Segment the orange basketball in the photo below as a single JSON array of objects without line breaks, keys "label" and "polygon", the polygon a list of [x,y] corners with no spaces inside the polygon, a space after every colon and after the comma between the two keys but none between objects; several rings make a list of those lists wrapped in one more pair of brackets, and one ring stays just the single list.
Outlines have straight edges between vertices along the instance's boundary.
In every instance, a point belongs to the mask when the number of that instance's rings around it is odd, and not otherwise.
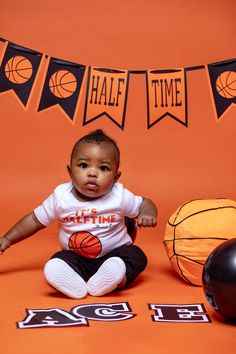
[{"label": "orange basketball", "polygon": [[100,253],[102,249],[102,246],[100,241],[97,237],[93,235],[88,232],[81,231],[81,232],[74,233],[69,239],[69,249],[84,257],[89,258],[96,258]]},{"label": "orange basketball", "polygon": [[165,248],[173,270],[177,273],[190,284],[202,286],[202,271],[207,258],[214,249],[223,242],[232,238],[236,238],[236,202],[228,199],[211,199],[209,200],[194,200],[186,203],[179,207],[169,219],[166,228],[164,242]]},{"label": "orange basketball", "polygon": [[61,98],[67,98],[71,96],[75,91],[77,87],[77,81],[75,76],[69,71],[63,70],[59,70],[52,75],[49,81],[49,86],[50,90],[56,97]]},{"label": "orange basketball", "polygon": [[5,74],[8,80],[15,84],[22,84],[28,81],[32,75],[33,71],[33,68],[31,63],[26,57],[22,56],[14,56],[8,60],[5,66]]},{"label": "orange basketball", "polygon": [[230,71],[225,71],[219,75],[216,81],[216,89],[217,91],[222,97],[227,98],[232,98],[236,97],[236,72]]}]

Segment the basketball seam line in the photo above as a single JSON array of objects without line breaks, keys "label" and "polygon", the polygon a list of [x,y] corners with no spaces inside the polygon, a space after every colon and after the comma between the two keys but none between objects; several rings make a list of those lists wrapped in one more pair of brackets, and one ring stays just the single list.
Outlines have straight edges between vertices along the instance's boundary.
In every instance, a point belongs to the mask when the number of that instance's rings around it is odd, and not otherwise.
[{"label": "basketball seam line", "polygon": [[[178,256],[175,249],[175,242],[173,242],[173,256],[170,258],[174,258],[172,257],[176,256],[176,263],[181,275],[189,284],[194,285],[196,285],[190,281],[183,273],[183,271],[181,267],[180,266]],[[192,200],[182,205],[179,209],[177,213],[176,217],[174,221],[175,222],[182,208],[186,205],[194,201]],[[176,228],[178,224],[174,225],[172,225],[174,228],[173,237],[174,235],[173,241],[177,240],[176,239]],[[169,224],[171,225],[170,222]]]},{"label": "basketball seam line", "polygon": [[[62,85],[60,82],[59,84],[55,84],[49,85],[49,88],[55,87],[62,86]],[[69,84],[76,82],[78,81],[71,81],[69,82],[64,83],[63,82],[63,86]]]},{"label": "basketball seam line", "polygon": [[192,262],[202,265],[204,265],[204,263],[202,263],[199,261],[193,259],[184,255],[180,254],[176,254],[174,255],[172,255],[170,259],[170,260],[175,256],[175,257],[179,257],[184,258]]},{"label": "basketball seam line", "polygon": [[189,284],[194,285],[196,284],[194,284],[187,278],[185,276],[183,273],[183,272],[179,264],[178,256],[177,258],[176,256],[177,264],[178,269],[179,268],[181,275]]},{"label": "basketball seam line", "polygon": [[[183,273],[183,271],[181,267],[180,266],[179,262],[178,255],[175,250],[175,242],[173,242],[173,255],[170,260],[175,256],[176,258],[176,263],[182,277],[186,281],[190,284],[192,285],[196,285],[193,283],[187,278],[186,277]],[[176,225],[175,227],[174,225],[174,240],[176,239],[175,236]]]},{"label": "basketball seam line", "polygon": [[5,70],[5,73],[13,72],[17,72],[27,70],[32,70],[32,67],[28,67],[30,68],[15,69],[13,69]]},{"label": "basketball seam line", "polygon": [[[219,207],[206,209],[196,212],[190,215],[189,215],[177,223],[175,224],[176,223],[171,223],[169,220],[168,223],[170,226],[177,226],[187,219],[195,215],[197,215],[207,211],[210,211],[217,210],[230,208],[231,209],[236,209],[236,207],[232,206],[222,206],[224,207]],[[174,222],[175,222],[180,211],[179,209],[178,215],[177,213],[175,220],[174,218]]]},{"label": "basketball seam line", "polygon": [[202,240],[200,239],[205,240],[228,240],[228,238],[222,237],[223,238],[219,237],[196,237],[190,238],[192,237],[186,238],[184,238],[180,237],[182,238],[177,238],[168,240],[164,240],[163,243],[170,242],[181,240]]}]

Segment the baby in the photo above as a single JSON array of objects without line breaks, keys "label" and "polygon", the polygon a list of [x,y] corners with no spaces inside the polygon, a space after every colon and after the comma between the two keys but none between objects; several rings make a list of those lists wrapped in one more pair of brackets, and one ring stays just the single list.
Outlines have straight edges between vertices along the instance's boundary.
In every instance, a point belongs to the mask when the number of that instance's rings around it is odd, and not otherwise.
[{"label": "baby", "polygon": [[71,181],[57,186],[52,194],[32,212],[25,216],[0,239],[0,252],[2,253],[11,245],[20,241],[32,235],[57,220],[59,224],[59,238],[62,250],[56,253],[46,264],[44,268],[44,274],[49,284],[68,297],[78,299],[84,298],[88,294],[95,296],[101,296],[119,288],[129,285],[145,268],[147,264],[147,259],[145,254],[138,246],[134,245],[125,223],[125,217],[136,218],[137,226],[155,226],[157,219],[157,211],[153,202],[149,199],[134,195],[117,182],[121,174],[119,170],[120,152],[116,142],[99,129],[79,139],[74,146],[71,155],[70,163],[67,167]]}]

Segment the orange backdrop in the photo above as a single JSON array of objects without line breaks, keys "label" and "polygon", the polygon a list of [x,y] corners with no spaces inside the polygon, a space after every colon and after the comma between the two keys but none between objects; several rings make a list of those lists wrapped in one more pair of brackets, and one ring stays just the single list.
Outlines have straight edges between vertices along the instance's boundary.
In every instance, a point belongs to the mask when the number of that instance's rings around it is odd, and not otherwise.
[{"label": "orange backdrop", "polygon": [[[140,321],[144,316],[142,306],[148,302],[167,303],[204,302],[211,316],[215,316],[206,303],[200,288],[191,288],[169,272],[169,264],[162,244],[166,222],[171,213],[181,204],[190,199],[225,197],[236,200],[235,178],[236,174],[235,107],[231,107],[221,120],[216,121],[206,69],[187,72],[188,118],[190,123],[188,128],[167,117],[148,130],[145,75],[131,73],[124,132],[108,118],[102,117],[82,127],[85,96],[84,90],[74,126],[70,124],[60,109],[56,107],[36,113],[40,81],[35,87],[28,111],[24,110],[12,92],[0,94],[1,130],[1,196],[0,203],[1,221],[0,228],[2,234],[20,217],[31,210],[49,194],[56,185],[68,179],[66,168],[72,145],[82,135],[97,128],[102,128],[118,141],[122,154],[121,181],[134,192],[151,198],[156,202],[159,212],[159,221],[157,229],[141,231],[137,241],[149,253],[150,263],[144,283],[124,294],[108,298],[85,300],[89,303],[96,301],[121,301],[128,296],[130,303],[135,304],[140,318],[133,327],[123,323],[116,329],[97,324],[79,331],[83,353],[90,353],[94,348],[90,339],[100,334],[99,345],[105,337],[101,332],[110,333],[109,349],[116,341],[117,332],[127,346],[127,353],[159,353],[154,346],[155,337],[161,325],[154,327],[150,320]],[[149,0],[145,1],[123,0],[112,2],[107,0],[93,1],[45,1],[0,1],[1,36],[15,43],[55,57],[90,66],[135,70],[180,68],[206,64],[236,57],[235,0],[194,1],[184,0]],[[43,308],[59,306],[69,309],[76,304],[70,300],[52,294],[43,280],[42,267],[50,254],[57,250],[56,227],[53,226],[33,238],[13,247],[1,257],[0,269],[2,288],[1,301],[6,309],[4,320],[7,325],[3,344],[6,353],[14,353],[15,343],[26,353],[45,353],[50,350],[53,341],[58,353],[63,349],[63,353],[71,353],[72,343],[66,345],[58,335],[58,329],[41,330],[45,339],[44,345],[40,339],[40,330],[30,331],[16,329],[13,323],[23,319],[25,307]],[[210,347],[214,346],[213,338],[217,331],[222,334],[223,324],[216,321],[214,325],[190,325],[191,339],[197,341],[196,347],[188,342],[188,353],[203,352],[205,347],[198,343],[206,331],[204,326],[212,326],[208,331]],[[178,334],[183,341],[184,325],[161,328],[160,354],[171,353],[175,348],[168,336]],[[219,348],[228,341],[228,354],[234,342],[231,326],[225,325],[226,336],[214,349],[214,353],[220,353]],[[67,328],[63,338],[75,339],[76,330]],[[146,337],[136,338],[136,328],[144,332]],[[126,337],[126,326],[133,344]],[[197,327],[200,335],[195,337]],[[172,291],[176,286],[175,297]],[[207,353],[213,353],[209,347]]]}]

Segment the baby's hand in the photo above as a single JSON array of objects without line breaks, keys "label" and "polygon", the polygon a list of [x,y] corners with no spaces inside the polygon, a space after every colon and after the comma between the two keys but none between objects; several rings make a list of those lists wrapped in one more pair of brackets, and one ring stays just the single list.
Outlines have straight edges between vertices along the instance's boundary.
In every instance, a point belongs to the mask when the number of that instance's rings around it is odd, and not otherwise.
[{"label": "baby's hand", "polygon": [[154,215],[146,215],[141,213],[138,217],[137,220],[137,225],[140,226],[145,226],[152,227],[156,225],[157,221],[157,217]]},{"label": "baby's hand", "polygon": [[2,237],[1,239],[0,237],[0,254],[2,254],[6,249],[10,247],[10,242],[6,237]]},{"label": "baby's hand", "polygon": [[140,226],[155,226],[157,222],[157,210],[155,205],[150,199],[144,198],[141,204],[140,208],[140,212],[137,219],[137,225]]}]

